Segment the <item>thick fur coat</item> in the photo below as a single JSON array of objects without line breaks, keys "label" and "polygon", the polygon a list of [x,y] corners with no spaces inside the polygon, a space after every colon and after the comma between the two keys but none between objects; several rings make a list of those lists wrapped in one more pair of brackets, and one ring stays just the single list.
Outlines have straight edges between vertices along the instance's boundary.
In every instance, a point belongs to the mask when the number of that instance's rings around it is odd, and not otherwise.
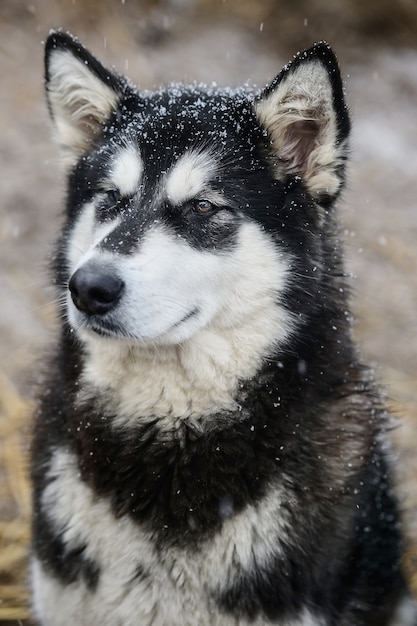
[{"label": "thick fur coat", "polygon": [[318,44],[295,58],[263,92],[174,85],[154,92],[140,92],[123,77],[103,67],[77,40],[61,32],[50,34],[46,44],[46,92],[68,179],[65,220],[53,263],[54,279],[64,310],[61,332],[41,396],[34,429],[32,473],[34,489],[32,580],[34,616],[42,626],[235,626],[405,626],[417,623],[400,571],[401,539],[386,440],[387,416],[370,373],[359,361],[351,336],[351,319],[335,205],[344,182],[350,125],[337,61],[327,44]]}]

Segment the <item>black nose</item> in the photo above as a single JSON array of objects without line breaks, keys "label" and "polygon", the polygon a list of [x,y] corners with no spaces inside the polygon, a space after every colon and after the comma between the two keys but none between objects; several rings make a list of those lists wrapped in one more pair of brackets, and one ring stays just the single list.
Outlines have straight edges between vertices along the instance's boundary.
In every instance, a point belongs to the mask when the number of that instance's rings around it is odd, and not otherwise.
[{"label": "black nose", "polygon": [[90,266],[85,266],[78,269],[72,276],[69,282],[69,288],[73,302],[78,309],[88,314],[105,314],[113,308],[120,298],[124,285],[123,281],[113,272],[109,268],[105,268]]}]

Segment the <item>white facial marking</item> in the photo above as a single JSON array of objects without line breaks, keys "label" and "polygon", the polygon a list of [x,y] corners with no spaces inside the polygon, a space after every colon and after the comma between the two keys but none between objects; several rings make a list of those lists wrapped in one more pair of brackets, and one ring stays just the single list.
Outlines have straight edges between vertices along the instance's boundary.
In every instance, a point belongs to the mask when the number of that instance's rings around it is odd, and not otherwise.
[{"label": "white facial marking", "polygon": [[73,273],[77,268],[88,260],[93,255],[95,247],[116,227],[120,220],[116,218],[110,222],[106,222],[101,224],[97,223],[95,213],[96,209],[94,201],[85,205],[75,223],[70,237],[68,241],[66,257],[67,257],[70,273]]},{"label": "white facial marking", "polygon": [[207,186],[216,170],[216,162],[210,154],[202,152],[190,151],[181,156],[177,162],[168,173],[166,183],[166,193],[170,202],[175,205],[180,205],[186,201],[197,197],[204,192]]},{"label": "white facial marking", "polygon": [[[125,294],[114,313],[115,319],[128,339],[106,339],[78,327],[77,331],[85,343],[88,352],[83,374],[86,387],[111,389],[118,427],[134,426],[138,418],[153,415],[168,419],[165,428],[172,428],[177,419],[197,420],[218,410],[235,409],[235,399],[239,380],[250,379],[269,355],[291,335],[296,325],[289,311],[280,304],[280,296],[288,279],[290,261],[255,223],[241,225],[236,243],[230,250],[221,253],[197,250],[158,226],[148,233],[136,254],[120,257],[103,253],[103,260],[114,264],[125,283]],[[147,380],[146,384],[138,385],[139,380]]]},{"label": "white facial marking", "polygon": [[114,157],[110,176],[110,180],[120,192],[123,196],[129,196],[136,192],[140,183],[143,171],[143,164],[136,148],[132,145],[124,148]]}]

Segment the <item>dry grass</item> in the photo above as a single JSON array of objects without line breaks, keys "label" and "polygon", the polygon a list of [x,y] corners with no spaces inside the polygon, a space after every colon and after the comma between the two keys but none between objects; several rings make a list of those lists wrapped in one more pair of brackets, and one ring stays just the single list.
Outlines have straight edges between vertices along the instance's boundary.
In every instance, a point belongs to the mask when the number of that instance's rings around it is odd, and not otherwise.
[{"label": "dry grass", "polygon": [[0,624],[10,621],[21,622],[29,618],[28,601],[28,592],[26,584],[27,559],[30,536],[30,489],[27,469],[26,438],[28,418],[30,410],[29,403],[23,400],[5,373],[0,370],[0,503]]}]

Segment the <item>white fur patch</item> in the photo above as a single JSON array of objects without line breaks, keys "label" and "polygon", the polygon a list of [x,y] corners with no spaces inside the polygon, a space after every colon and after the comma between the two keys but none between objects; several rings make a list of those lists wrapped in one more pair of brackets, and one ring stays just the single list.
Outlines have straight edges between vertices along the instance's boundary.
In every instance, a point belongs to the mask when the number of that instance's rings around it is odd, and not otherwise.
[{"label": "white fur patch", "polygon": [[134,145],[122,148],[113,159],[110,176],[110,180],[123,196],[129,196],[135,193],[138,189],[141,179],[143,171],[143,164],[137,149]]},{"label": "white fur patch", "polygon": [[117,106],[119,95],[91,72],[88,66],[70,52],[59,48],[52,51],[48,60],[49,80],[47,87],[47,92],[58,140],[63,150],[63,159],[66,166],[72,165],[88,146],[97,128]]},{"label": "white fur patch", "polygon": [[415,626],[417,622],[417,603],[415,599],[411,597],[407,596],[401,601],[390,622],[388,626]]},{"label": "white fur patch", "polygon": [[254,222],[241,225],[237,241],[231,250],[221,253],[197,250],[158,227],[149,232],[137,253],[122,257],[109,254],[90,254],[89,258],[112,264],[125,282],[125,295],[114,314],[118,324],[123,328],[126,339],[106,339],[82,328],[82,319],[70,301],[71,315],[77,331],[86,343],[87,355],[83,375],[86,388],[110,390],[119,426],[135,423],[138,418],[153,415],[169,417],[166,426],[172,428],[176,420],[190,418],[198,419],[217,410],[236,408],[235,399],[239,381],[253,377],[265,358],[286,341],[296,325],[291,315],[278,301],[288,278],[290,261],[281,254],[272,241]]},{"label": "white fur patch", "polygon": [[87,261],[93,254],[96,246],[113,230],[120,220],[119,218],[101,224],[97,223],[95,214],[96,208],[94,201],[85,205],[76,221],[67,244],[66,257],[69,263],[70,273],[73,273],[79,266]]},{"label": "white fur patch", "polygon": [[[44,492],[41,504],[56,531],[69,548],[85,545],[84,556],[94,561],[100,568],[100,576],[97,588],[90,592],[81,579],[65,587],[45,571],[41,563],[34,558],[32,569],[35,614],[45,626],[65,626],[69,624],[111,626],[118,624],[125,626],[147,625],[224,626],[247,625],[246,620],[239,620],[220,613],[212,599],[213,592],[220,592],[242,573],[267,564],[271,558],[280,554],[281,545],[290,543],[290,525],[281,506],[282,496],[280,488],[271,487],[270,494],[255,505],[249,505],[237,515],[225,520],[221,530],[214,538],[192,552],[176,549],[156,550],[151,535],[125,517],[116,520],[107,500],[98,498],[80,479],[75,457],[69,451],[57,450],[54,454],[48,476],[50,480]],[[316,626],[305,610],[299,620],[284,621],[283,626]],[[259,626],[265,622],[260,619],[251,623]],[[138,568],[143,572],[138,576]]]},{"label": "white fur patch", "polygon": [[180,158],[167,174],[166,185],[166,193],[170,202],[175,205],[180,205],[185,202],[198,197],[207,190],[207,187],[216,170],[216,162],[210,154],[204,152],[190,151],[180,157]]},{"label": "white fur patch", "polygon": [[314,614],[306,608],[300,611],[300,616],[290,620],[284,622],[282,626],[324,626],[328,623],[326,619],[322,616],[318,616],[317,614]]}]

